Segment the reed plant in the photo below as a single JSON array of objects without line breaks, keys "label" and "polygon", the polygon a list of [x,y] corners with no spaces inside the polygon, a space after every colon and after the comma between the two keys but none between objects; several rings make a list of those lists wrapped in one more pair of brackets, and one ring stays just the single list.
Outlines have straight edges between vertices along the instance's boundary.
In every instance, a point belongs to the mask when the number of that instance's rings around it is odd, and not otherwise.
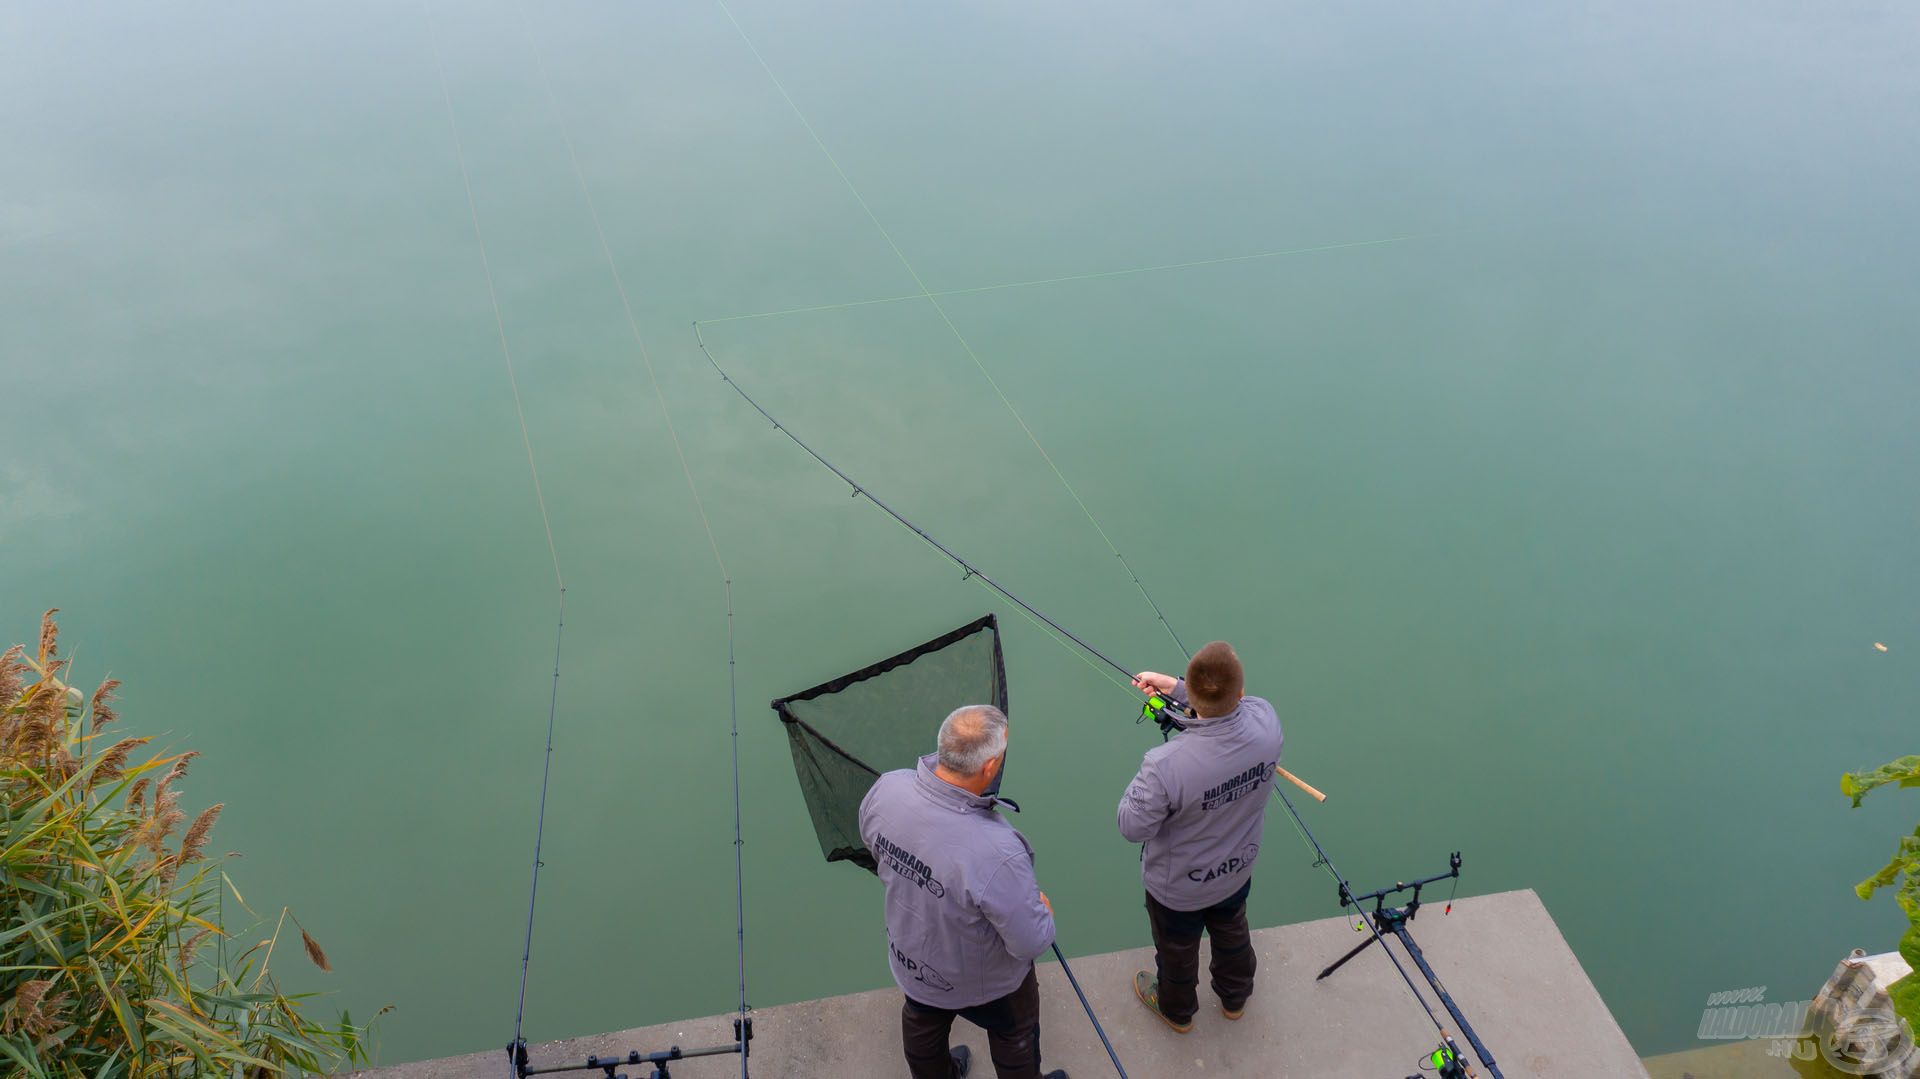
[{"label": "reed plant", "polygon": [[[69,684],[69,661],[60,657],[55,611],[48,611],[35,646],[16,646],[0,656],[0,959],[0,1074],[45,1077],[229,1076],[236,1079],[324,1072],[365,1061],[365,1031],[343,1014],[327,1022],[310,1016],[311,995],[283,992],[273,970],[293,931],[310,962],[329,971],[327,956],[285,908],[267,920],[254,914],[227,873],[229,855],[210,855],[208,843],[224,806],[214,803],[189,818],[180,789],[195,752],[153,753],[147,737],[119,737],[112,678],[87,693]],[[228,917],[249,919],[249,929],[229,930]]]},{"label": "reed plant", "polygon": [[[1883,868],[1854,887],[1860,899],[1869,901],[1879,889],[1893,889],[1896,902],[1908,919],[1908,926],[1897,947],[1911,971],[1886,988],[1895,1012],[1908,1023],[1910,1035],[1920,1035],[1920,826],[1910,834],[1900,837],[1893,856]],[[1920,754],[1898,758],[1870,771],[1843,774],[1842,792],[1857,810],[1868,793],[1884,787],[1920,788]]]}]

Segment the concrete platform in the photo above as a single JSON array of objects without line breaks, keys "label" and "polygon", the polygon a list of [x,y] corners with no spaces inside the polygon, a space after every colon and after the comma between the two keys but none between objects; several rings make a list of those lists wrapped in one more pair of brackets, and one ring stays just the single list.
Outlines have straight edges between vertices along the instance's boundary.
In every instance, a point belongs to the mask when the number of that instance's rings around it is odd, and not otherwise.
[{"label": "concrete platform", "polygon": [[[1174,1076],[1255,1076],[1297,1079],[1397,1079],[1417,1073],[1416,1061],[1434,1046],[1433,1028],[1388,961],[1365,953],[1324,983],[1313,981],[1320,969],[1359,940],[1347,921],[1336,918],[1255,931],[1260,964],[1256,994],[1238,1023],[1223,1018],[1202,977],[1202,1007],[1192,1034],[1177,1035],[1141,1007],[1131,993],[1131,973],[1153,965],[1149,948],[1069,959],[1129,1074],[1137,1079]],[[1416,940],[1507,1076],[1561,1079],[1645,1079],[1647,1073],[1535,893],[1526,890],[1458,900],[1448,917],[1438,904],[1425,908],[1414,924]],[[756,1077],[852,1077],[905,1075],[899,1040],[900,993],[887,989],[757,1009],[751,1071]],[[1114,1071],[1057,963],[1040,964],[1044,1067],[1068,1069],[1075,1079],[1111,1076]],[[730,1015],[542,1044],[531,1051],[535,1067],[585,1060],[585,1056],[726,1044],[731,1038]],[[473,1055],[407,1064],[364,1073],[386,1079],[503,1079],[508,1073],[504,1053],[495,1049]],[[670,1071],[680,1079],[719,1079],[740,1074],[738,1058],[727,1056],[675,1062]],[[974,1047],[976,1077],[992,1075],[981,1032],[960,1020],[954,1041]],[[621,1069],[636,1079],[650,1074],[644,1066]],[[1407,964],[1423,994],[1427,985]]]},{"label": "concrete platform", "polygon": [[[1812,1064],[1804,1074],[1789,1060],[1773,1055],[1769,1039],[1754,1039],[1646,1058],[1644,1062],[1652,1079],[1800,1079],[1809,1074],[1817,1074]],[[1842,1073],[1828,1072],[1838,1079]]]}]

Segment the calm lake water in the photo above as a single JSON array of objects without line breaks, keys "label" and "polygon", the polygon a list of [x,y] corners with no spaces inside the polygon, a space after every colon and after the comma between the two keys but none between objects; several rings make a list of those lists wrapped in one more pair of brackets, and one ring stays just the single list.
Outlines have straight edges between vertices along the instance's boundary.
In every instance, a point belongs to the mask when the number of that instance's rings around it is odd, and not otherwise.
[{"label": "calm lake water", "polygon": [[[1902,918],[1849,892],[1914,824],[1912,797],[1848,812],[1838,774],[1920,749],[1916,242],[1920,28],[1902,4],[1088,6],[737,3],[732,11],[899,249],[892,250],[716,4],[6,6],[0,18],[0,606],[11,641],[57,604],[83,677],[123,677],[128,727],[201,750],[188,797],[229,804],[215,837],[256,910],[293,905],[337,969],[286,973],[362,1017],[385,1003],[384,1061],[500,1046],[510,1037],[554,635],[555,582],[435,67],[438,40],[567,594],[566,643],[527,1029],[535,1040],[725,1011],[734,999],[732,815],[722,586],[567,156],[570,137],[735,584],[751,1000],[759,1006],[887,984],[873,882],[820,859],[768,701],[996,610],[989,596],[790,446],[703,366],[693,320],[906,295],[951,290],[1292,249],[1387,243],[943,297],[946,313],[1189,641],[1230,638],[1287,721],[1289,767],[1333,794],[1308,823],[1359,886],[1436,872],[1461,848],[1468,892],[1537,888],[1641,1052],[1689,1048],[1707,993],[1750,986],[1804,1000],[1850,947],[1891,948]],[[924,299],[713,324],[714,354],[802,436],[984,568],[1127,664],[1172,669],[1181,661],[1124,573],[939,315]],[[1113,803],[1150,738],[1131,701],[1003,606],[1017,748],[1008,779],[1071,953],[1145,945],[1134,852],[1112,829]],[[1257,925],[1332,915],[1334,890],[1278,820],[1251,900]]]}]

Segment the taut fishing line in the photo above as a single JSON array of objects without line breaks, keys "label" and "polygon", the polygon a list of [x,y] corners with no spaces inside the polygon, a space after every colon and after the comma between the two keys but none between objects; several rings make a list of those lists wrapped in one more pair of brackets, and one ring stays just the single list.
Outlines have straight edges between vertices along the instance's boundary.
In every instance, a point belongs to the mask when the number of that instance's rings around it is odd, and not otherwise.
[{"label": "taut fishing line", "polygon": [[916,301],[932,298],[966,295],[1134,275],[1175,271],[1234,263],[1397,243],[1416,238],[1413,234],[1378,239],[1319,245],[1179,262],[1073,274],[1053,277],[853,301],[795,307],[703,319],[702,324],[709,325],[727,322],[765,319],[785,316]]},{"label": "taut fishing line", "polygon": [[639,329],[635,312],[563,116],[537,39],[531,31],[525,35],[536,64],[554,124],[562,140],[584,206],[587,210],[638,356],[647,372],[648,380],[722,582],[725,603],[734,832],[738,1013],[735,1029],[742,1079],[747,1076],[751,1028],[747,996],[744,933],[743,848],[734,618],[730,573],[723,557],[652,360],[650,351]]},{"label": "taut fishing line", "polygon": [[519,977],[513,1046],[524,1046],[523,1029],[528,972],[541,861],[545,808],[548,794],[559,684],[566,590],[518,386],[513,357],[493,276],[456,115],[453,109],[430,0],[423,0],[423,9],[445,116],[462,178],[465,197],[502,358],[506,368],[519,427],[553,567],[558,607],[556,622],[554,668],[547,721],[521,968]]},{"label": "taut fishing line", "polygon": [[[1191,655],[1163,611],[1120,550],[990,372],[929,287],[925,283],[857,187],[785,87],[724,0],[714,0],[767,77],[859,205],[920,291],[918,296],[930,304],[1024,432],[1094,528],[1183,655]],[[967,577],[976,578],[1032,617],[1052,628],[1063,645],[1069,640],[1129,679],[1134,673],[1093,648],[1088,643],[988,577],[922,529],[875,497],[870,491],[821,456],[762,407],[717,364],[696,322],[693,328],[703,354],[723,380],[768,421],[809,454],[851,486],[854,495],[864,497],[962,567]],[[1344,906],[1352,894],[1346,880],[1338,872],[1278,784],[1272,790],[1281,799],[1298,829],[1317,854],[1316,865],[1325,867],[1337,882]],[[1451,1039],[1405,970],[1386,944],[1373,919],[1362,918],[1440,1035],[1442,1051],[1452,1048]],[[1110,1045],[1106,1046],[1117,1070],[1124,1072]],[[1098,1030],[1099,1023],[1089,1006],[1086,1011]],[[1499,1073],[1488,1058],[1485,1062],[1497,1078]],[[1169,721],[1162,723],[1163,734],[1174,724]],[[1117,276],[1124,271],[1113,271],[1108,275]],[[1451,1007],[1451,1002],[1441,993],[1442,999]],[[1481,1057],[1489,1057],[1482,1048]]]},{"label": "taut fishing line", "polygon": [[[640,1055],[637,1051],[622,1058],[589,1057],[584,1065],[530,1068],[522,1029],[548,789],[564,626],[565,587],[437,36],[434,32],[430,0],[424,6],[443,105],[463,180],[470,218],[554,571],[560,613],[556,619],[556,651],[513,1043],[508,1047],[517,1074],[523,1077],[557,1071],[604,1070],[610,1075],[619,1064],[651,1063],[665,1077],[668,1061],[720,1053],[739,1053],[742,1077],[746,1075],[747,1044],[752,1034],[746,999],[737,694],[731,580],[573,144],[559,111],[539,45],[528,40],[584,203],[588,210],[639,356],[649,380],[722,580],[728,639],[730,730],[735,804],[736,933],[741,1017],[734,1023],[735,1044],[706,1050],[683,1051],[677,1046],[665,1052]],[[920,290],[916,295],[729,317],[729,320],[922,299],[928,301],[1081,510],[1183,655],[1189,652],[1158,603],[937,299],[942,296],[1274,257],[1279,255],[1396,242],[1404,237],[1101,272],[935,293],[927,286],[722,0],[715,0],[749,50]],[[792,441],[861,495],[1017,608],[1070,651],[1076,644],[1085,659],[1089,655],[1130,680],[1133,672],[981,572],[972,564],[879,499],[779,422],[720,367],[694,323],[696,339],[710,366],[745,401]],[[1442,1037],[1433,1061],[1457,1064],[1458,1050],[1398,959],[1388,947],[1376,923],[1381,917],[1378,901],[1374,916],[1361,918]],[[1317,866],[1325,867],[1337,882],[1344,905],[1356,899],[1292,803],[1277,785],[1274,789],[1303,839],[1315,850]],[[1053,949],[1119,1075],[1126,1073],[1057,944]],[[1412,954],[1449,1009],[1465,1025],[1416,950]],[[1412,951],[1413,945],[1401,927],[1411,911],[1390,927]],[[1471,1039],[1495,1077],[1500,1073],[1476,1038]],[[1160,715],[1163,735],[1179,721]],[[1378,900],[1400,889],[1384,890],[1367,897]],[[1109,677],[1122,690],[1128,683]],[[1457,881],[1458,858],[1455,856],[1453,878]]]},{"label": "taut fishing line", "polygon": [[803,112],[723,0],[714,0],[763,71],[896,257],[919,291],[920,297],[929,303],[1030,441],[1113,555],[1183,655],[1191,655],[1131,565],[1057,464],[948,314],[935,293],[931,291]]},{"label": "taut fishing line", "polygon": [[[718,364],[696,324],[694,330],[701,351],[718,376],[745,402],[792,442],[849,486],[854,497],[864,498],[962,569],[965,578],[975,580],[1012,604],[1031,619],[1049,629],[1057,641],[1070,650],[1077,646],[1089,656],[1129,679],[1134,672],[1110,657],[1048,615],[1014,593],[877,496],[869,489],[833,463],[767,410]],[[1333,864],[1292,803],[1279,786],[1275,784],[1273,791],[1287,809],[1292,822],[1317,856],[1313,866],[1325,868],[1337,884],[1343,907],[1356,899],[1349,884]],[[1394,953],[1389,949],[1375,921],[1362,912],[1362,920],[1411,992],[1440,1036],[1443,1050],[1452,1050],[1454,1058],[1458,1055],[1445,1029]],[[1163,711],[1158,718],[1164,734],[1179,727],[1178,721]],[[1481,1055],[1496,1079],[1501,1075],[1485,1051],[1481,1049]],[[1285,777],[1308,791],[1312,789],[1291,774],[1282,772]],[[1131,684],[1110,678],[1124,691],[1131,693]],[[1096,1029],[1101,1028],[1089,1005],[1086,1010]],[[1115,1056],[1113,1063],[1124,1077],[1124,1072]],[[1069,976],[1077,993],[1079,984]],[[1443,999],[1451,1011],[1451,1001]]]},{"label": "taut fishing line", "polygon": [[[1035,433],[993,377],[932,290],[925,283],[776,74],[723,0],[715,1],[753,57],[914,282],[920,291],[917,297],[901,297],[896,300],[923,299],[930,304],[989,384],[1094,528],[1181,652],[1191,654],[1136,572],[1037,437]],[[968,578],[974,578],[1012,603],[1031,619],[1045,624],[1064,647],[1069,641],[1130,680],[1134,671],[1115,662],[1069,630],[999,584],[934,537],[883,502],[869,490],[822,456],[758,403],[716,362],[697,321],[693,328],[701,351],[720,377],[771,424],[851,487],[855,497],[862,496],[960,566]],[[1362,920],[1439,1034],[1442,1054],[1452,1051],[1448,1059],[1456,1061],[1459,1055],[1445,1029],[1396,956],[1389,949],[1375,920],[1362,913]],[[1282,802],[1297,830],[1316,853],[1315,865],[1326,868],[1336,882],[1344,906],[1354,898],[1350,887],[1326,854],[1284,792],[1277,784],[1272,791]],[[1072,280],[1183,267],[1186,263],[1073,276],[1057,280]],[[1421,969],[1456,1019],[1465,1024],[1422,961]],[[1052,279],[955,291],[988,291],[992,288],[1054,283]],[[1475,1046],[1496,1079],[1500,1073],[1476,1037]],[[1396,242],[1404,236],[1349,245],[1331,245],[1327,248]],[[1164,714],[1161,722],[1163,735],[1179,724]],[[1412,950],[1411,940],[1395,925],[1394,931]],[[1237,261],[1260,256],[1241,256],[1217,261]],[[857,306],[873,302],[897,302],[892,300],[866,301],[843,306]],[[1098,1021],[1089,1006],[1088,1013],[1098,1030]],[[808,310],[831,309],[837,305],[826,305]],[[1193,265],[1204,265],[1217,260],[1205,260]],[[1120,1061],[1115,1056],[1112,1061],[1118,1070]]]},{"label": "taut fishing line", "polygon": [[746,1079],[752,1028],[746,989],[741,793],[738,739],[735,636],[731,580],[661,387],[571,139],[564,125],[539,46],[529,33],[528,41],[581,195],[593,223],[638,354],[641,359],[722,580],[726,619],[736,890],[736,937],[739,1004],[732,1045],[686,1051],[677,1046],[654,1053],[632,1052],[617,1058],[588,1057],[585,1063],[538,1068],[531,1067],[524,1035],[525,1002],[536,904],[555,723],[566,590],[518,388],[511,349],[495,285],[429,0],[422,1],[445,113],[461,173],[465,195],[502,356],[505,362],[537,501],[550,552],[559,597],[553,686],[550,702],[521,970],[517,998],[514,1036],[507,1048],[511,1069],[521,1079],[538,1074],[582,1070],[603,1070],[611,1078],[619,1065],[652,1064],[656,1079],[667,1079],[670,1061],[737,1052],[742,1079]]}]

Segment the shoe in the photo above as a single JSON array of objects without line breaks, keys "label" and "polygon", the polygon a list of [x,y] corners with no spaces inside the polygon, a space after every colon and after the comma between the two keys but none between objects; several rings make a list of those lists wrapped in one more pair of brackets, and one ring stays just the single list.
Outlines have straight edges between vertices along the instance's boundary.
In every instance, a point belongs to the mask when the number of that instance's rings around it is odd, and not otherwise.
[{"label": "shoe", "polygon": [[1227,1019],[1236,1021],[1242,1018],[1245,1010],[1245,1006],[1244,1001],[1240,1008],[1230,1008],[1222,1001],[1221,1008],[1223,1016]]},{"label": "shoe", "polygon": [[970,1070],[971,1058],[971,1051],[969,1047],[963,1045],[950,1049],[950,1056],[953,1063],[955,1075],[961,1079],[966,1079]]},{"label": "shoe", "polygon": [[1136,973],[1133,980],[1134,993],[1143,1004],[1174,1031],[1183,1034],[1190,1032],[1194,1028],[1191,1019],[1185,1022],[1177,1022],[1165,1014],[1160,1008],[1157,979],[1153,972],[1143,970]]},{"label": "shoe", "polygon": [[1068,1079],[1068,1073],[1063,1069],[1058,1069],[1045,1073],[1041,1079]]}]

